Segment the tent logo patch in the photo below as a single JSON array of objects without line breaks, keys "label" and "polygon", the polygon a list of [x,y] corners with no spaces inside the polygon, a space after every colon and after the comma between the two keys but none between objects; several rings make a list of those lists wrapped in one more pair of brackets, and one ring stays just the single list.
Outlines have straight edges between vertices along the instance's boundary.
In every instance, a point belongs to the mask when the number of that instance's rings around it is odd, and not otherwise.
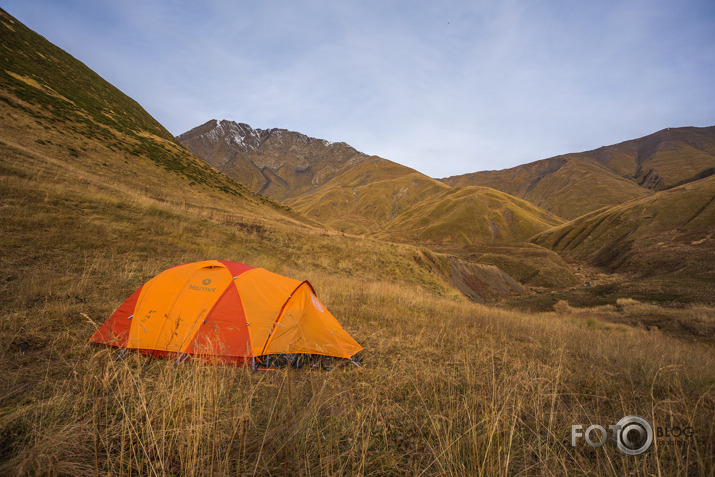
[{"label": "tent logo patch", "polygon": [[189,285],[188,289],[193,291],[210,292],[214,292],[216,291],[216,287],[210,288],[205,285],[207,285],[211,284],[211,279],[206,278],[202,282],[202,286],[193,285]]}]

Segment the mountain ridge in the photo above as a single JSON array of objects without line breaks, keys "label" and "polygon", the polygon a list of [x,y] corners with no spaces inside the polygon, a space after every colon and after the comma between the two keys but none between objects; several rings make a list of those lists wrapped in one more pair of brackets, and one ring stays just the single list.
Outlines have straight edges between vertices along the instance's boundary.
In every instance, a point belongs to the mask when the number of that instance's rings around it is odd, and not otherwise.
[{"label": "mountain ridge", "polygon": [[[667,128],[643,137],[579,153],[570,153],[539,160],[502,170],[482,171],[437,179],[451,187],[485,186],[525,200],[567,220],[573,219],[598,209],[611,206],[715,174],[715,126],[701,128],[693,127]],[[175,138],[218,170],[247,185],[253,190],[278,200],[297,204],[301,198],[314,194],[344,172],[364,162],[375,162],[379,156],[370,156],[356,150],[343,141],[335,143],[279,128],[253,129],[249,124],[213,119]],[[380,158],[386,166],[391,161]]]},{"label": "mountain ridge", "polygon": [[614,205],[703,178],[715,173],[715,126],[701,128],[693,127],[667,128],[643,137],[579,153],[569,153],[528,163],[502,170],[481,171],[439,179],[452,186],[478,185],[491,187],[530,201],[567,219],[572,219],[603,207]]}]

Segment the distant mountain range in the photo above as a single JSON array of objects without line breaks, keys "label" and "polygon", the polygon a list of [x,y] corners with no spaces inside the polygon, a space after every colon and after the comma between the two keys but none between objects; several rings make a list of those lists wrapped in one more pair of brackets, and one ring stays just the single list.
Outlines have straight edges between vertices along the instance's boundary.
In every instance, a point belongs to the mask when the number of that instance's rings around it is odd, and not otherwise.
[{"label": "distant mountain range", "polygon": [[213,166],[256,191],[283,202],[306,216],[341,230],[359,234],[368,233],[378,237],[409,242],[419,241],[448,242],[454,241],[465,244],[522,241],[564,220],[528,202],[496,190],[483,187],[452,187],[410,168],[376,156],[368,156],[343,143],[332,143],[282,129],[256,130],[243,123],[213,120],[177,137],[182,144]]},{"label": "distant mountain range", "polygon": [[587,152],[562,155],[503,170],[478,172],[436,180],[412,169],[375,156],[368,156],[343,143],[332,143],[281,129],[257,130],[243,123],[213,120],[177,137],[181,143],[216,168],[256,191],[282,201],[309,217],[345,231],[373,234],[380,237],[405,241],[457,242],[466,244],[522,241],[550,227],[593,211],[651,195],[655,192],[706,177],[715,171],[715,127],[667,129],[642,138]]},{"label": "distant mountain range", "polygon": [[[565,219],[571,219],[603,207],[617,204],[706,177],[715,173],[715,126],[701,128],[690,127],[665,129],[645,137],[585,152],[561,155],[498,171],[482,171],[439,179],[445,184],[455,187],[476,186],[489,187],[526,200]],[[394,178],[396,166],[389,161],[361,153],[345,143],[333,143],[282,129],[254,129],[243,123],[212,120],[181,135],[177,139],[190,150],[216,168],[258,192],[279,200],[293,199],[316,191],[343,172],[364,162],[382,165],[369,167],[373,181],[381,180],[379,169]],[[404,167],[404,174],[420,173]]]}]

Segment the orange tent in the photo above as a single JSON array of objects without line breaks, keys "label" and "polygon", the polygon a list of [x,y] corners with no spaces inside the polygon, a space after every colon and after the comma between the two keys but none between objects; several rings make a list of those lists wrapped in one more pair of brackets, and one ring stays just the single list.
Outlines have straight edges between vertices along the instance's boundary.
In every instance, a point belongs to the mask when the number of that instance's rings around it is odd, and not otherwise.
[{"label": "orange tent", "polygon": [[239,263],[219,260],[198,262],[172,267],[148,281],[132,294],[91,337],[90,341],[134,350],[157,357],[177,357],[182,360],[193,355],[214,357],[222,362],[240,364],[252,359],[270,355],[293,354],[307,354],[350,358],[363,349],[341,326],[333,316],[318,299],[311,284]]}]

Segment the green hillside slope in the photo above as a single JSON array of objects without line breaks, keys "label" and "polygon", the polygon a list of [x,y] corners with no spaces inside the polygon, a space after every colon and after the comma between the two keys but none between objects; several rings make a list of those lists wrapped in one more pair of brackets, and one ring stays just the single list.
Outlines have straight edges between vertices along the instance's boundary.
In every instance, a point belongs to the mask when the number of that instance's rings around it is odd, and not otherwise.
[{"label": "green hillside slope", "polygon": [[[175,142],[172,136],[140,106],[73,57],[36,34],[4,12],[0,10],[0,115],[0,139],[10,147],[31,154],[37,154],[50,160],[59,159],[67,162],[66,168],[75,167],[98,176],[130,182],[142,182],[146,193],[158,195],[173,195],[176,200],[191,197],[191,193],[172,194],[172,184],[185,184],[224,192],[253,204],[269,202],[216,171]],[[172,177],[167,180],[153,171],[159,169],[170,172]],[[281,209],[277,204],[271,203],[273,209]]]},{"label": "green hillside slope", "polygon": [[644,137],[578,154],[570,154],[566,156],[598,162],[618,174],[642,186],[652,190],[664,190],[711,175],[715,172],[715,126],[700,128],[692,127],[668,128]]}]

